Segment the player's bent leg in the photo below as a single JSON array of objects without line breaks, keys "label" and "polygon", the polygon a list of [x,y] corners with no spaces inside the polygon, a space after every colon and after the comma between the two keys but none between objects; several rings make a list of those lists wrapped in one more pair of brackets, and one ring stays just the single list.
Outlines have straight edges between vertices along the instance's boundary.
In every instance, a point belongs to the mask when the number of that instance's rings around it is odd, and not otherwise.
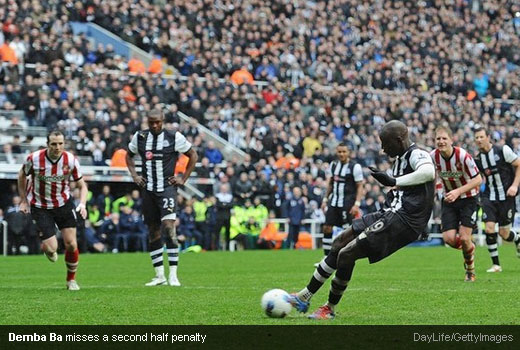
[{"label": "player's bent leg", "polygon": [[75,280],[75,275],[78,267],[79,261],[79,251],[77,246],[76,235],[76,227],[69,227],[61,229],[65,247],[65,261],[67,269],[67,289],[70,290],[75,291],[80,289],[79,286]]},{"label": "player's bent leg", "polygon": [[323,233],[322,244],[324,252],[324,256],[328,255],[330,251],[332,243],[332,233],[333,229],[331,225],[324,225],[323,228]]},{"label": "player's bent leg", "polygon": [[366,257],[366,254],[363,249],[359,246],[355,240],[351,240],[346,246],[341,249],[338,255],[337,270],[335,276],[332,281],[327,303],[319,308],[308,317],[312,319],[332,319],[335,317],[334,308],[339,302],[351,279],[356,260]]},{"label": "player's bent leg", "polygon": [[366,253],[361,247],[356,240],[352,240],[345,246],[340,250],[338,255],[337,262],[337,266],[338,270],[346,268],[355,263],[356,260],[367,257]]},{"label": "player's bent leg", "polygon": [[161,228],[162,233],[165,238],[168,258],[169,268],[169,275],[168,282],[170,286],[181,286],[177,276],[177,271],[179,255],[179,245],[176,234],[175,224],[175,220],[167,219],[162,221]]},{"label": "player's bent leg", "polygon": [[61,230],[66,251],[71,251],[71,252],[77,249],[76,231],[76,227],[68,227],[70,228],[65,228]]},{"label": "player's bent leg", "polygon": [[307,286],[299,292],[291,295],[291,303],[298,311],[303,313],[307,311],[312,297],[321,287],[337,268],[337,258],[340,250],[355,238],[352,228],[350,227],[339,234],[337,238],[333,242],[329,253],[319,264],[312,276]]},{"label": "player's bent leg", "polygon": [[461,249],[462,245],[460,236],[457,235],[457,230],[453,229],[449,229],[451,230],[447,230],[442,233],[444,243],[455,249]]},{"label": "player's bent leg", "polygon": [[58,245],[57,241],[56,236],[52,236],[42,241],[41,246],[41,248],[48,260],[52,262],[56,262],[58,258],[57,249]]},{"label": "player's bent leg", "polygon": [[520,234],[511,229],[512,225],[508,224],[509,225],[499,226],[499,233],[502,238],[506,241],[511,242],[515,245],[517,257],[519,257],[520,259]]},{"label": "player's bent leg", "polygon": [[475,273],[474,258],[475,246],[471,239],[471,235],[473,230],[472,228],[461,225],[459,229],[460,237],[461,242],[464,260],[464,265],[466,270],[465,277],[465,281],[470,282],[475,281]]},{"label": "player's bent leg", "polygon": [[[323,227],[323,233],[322,244],[324,255],[325,258],[330,252],[333,239],[332,240],[332,235],[333,227],[330,225],[324,224]],[[313,264],[316,269],[320,263],[320,262]]]},{"label": "player's bent leg", "polygon": [[499,260],[497,240],[498,234],[495,230],[496,222],[486,222],[485,225],[486,242],[490,256],[492,260],[492,266],[486,271],[491,273],[498,272],[502,271]]}]

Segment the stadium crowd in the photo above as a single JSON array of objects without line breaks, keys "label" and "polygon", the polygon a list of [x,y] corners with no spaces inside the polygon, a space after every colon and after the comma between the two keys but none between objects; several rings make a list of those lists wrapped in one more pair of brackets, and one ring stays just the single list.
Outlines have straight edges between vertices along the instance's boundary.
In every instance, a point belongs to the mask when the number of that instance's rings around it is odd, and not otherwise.
[{"label": "stadium crowd", "polygon": [[[167,127],[180,129],[194,145],[202,160],[196,176],[216,179],[216,186],[203,188],[208,198],[217,193],[223,183],[229,183],[240,207],[259,196],[276,217],[282,216],[282,204],[295,186],[301,187],[309,212],[320,205],[325,186],[325,172],[338,142],[346,142],[352,150],[352,157],[363,166],[377,165],[385,169],[387,162],[380,152],[378,129],[386,121],[399,118],[408,124],[414,142],[432,148],[434,127],[445,122],[453,129],[455,142],[475,153],[471,130],[476,122],[486,125],[497,142],[510,144],[518,154],[520,146],[520,98],[520,5],[514,1],[443,0],[411,1],[241,1],[73,1],[57,0],[45,2],[0,0],[0,57],[3,62],[0,72],[0,110],[24,110],[29,125],[61,128],[72,142],[69,146],[79,155],[91,157],[93,165],[106,165],[116,150],[127,147],[130,135],[145,125],[144,113],[160,103],[166,112]],[[108,45],[94,47],[85,35],[73,35],[69,21],[94,22],[146,51],[160,57],[175,69],[174,79],[152,73],[128,74],[133,68]],[[225,159],[213,143],[204,141],[195,124],[200,123],[248,153],[247,160]],[[365,187],[367,193],[361,209],[365,212],[377,209],[383,198],[380,187],[369,178]],[[19,136],[3,148],[6,154],[21,152]],[[180,123],[179,110],[194,118],[194,123]],[[10,129],[20,136],[23,131],[14,117]],[[265,81],[263,85],[253,84],[252,80]],[[211,250],[211,243],[201,243]]]}]

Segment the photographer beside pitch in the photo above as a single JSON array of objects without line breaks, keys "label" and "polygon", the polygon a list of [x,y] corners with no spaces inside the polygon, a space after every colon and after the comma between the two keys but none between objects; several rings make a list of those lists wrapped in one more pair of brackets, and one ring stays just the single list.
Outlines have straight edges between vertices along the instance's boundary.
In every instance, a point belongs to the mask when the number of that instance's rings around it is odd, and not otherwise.
[{"label": "photographer beside pitch", "polygon": [[[58,244],[56,236],[56,225],[61,231],[65,247],[65,261],[67,268],[67,289],[74,291],[81,289],[75,280],[79,257],[76,235],[77,220],[76,213],[78,211],[83,219],[87,218],[86,203],[88,189],[81,173],[79,163],[73,154],[64,150],[64,136],[62,132],[56,130],[49,133],[47,137],[47,148],[29,154],[18,175],[18,190],[21,197],[20,210],[25,213],[31,212],[32,216],[40,232],[40,238],[42,242],[42,249],[49,260],[54,263],[58,258],[57,252]],[[80,203],[76,208],[71,197],[70,186],[71,179],[76,182],[80,190]]]},{"label": "photographer beside pitch", "polygon": [[314,319],[331,319],[335,317],[334,308],[339,302],[351,279],[357,259],[368,258],[370,263],[378,262],[417,239],[426,229],[433,208],[435,168],[428,152],[420,149],[409,140],[407,126],[401,122],[393,120],[385,124],[379,134],[383,150],[387,155],[395,159],[392,169],[392,176],[371,167],[372,176],[384,186],[389,186],[393,188],[388,193],[385,208],[377,212],[368,214],[353,221],[352,227],[344,231],[333,241],[331,251],[320,263],[307,286],[299,292],[291,295],[290,303],[300,312],[307,312],[312,297],[332,274],[336,271],[330,290],[328,302],[308,317]]}]

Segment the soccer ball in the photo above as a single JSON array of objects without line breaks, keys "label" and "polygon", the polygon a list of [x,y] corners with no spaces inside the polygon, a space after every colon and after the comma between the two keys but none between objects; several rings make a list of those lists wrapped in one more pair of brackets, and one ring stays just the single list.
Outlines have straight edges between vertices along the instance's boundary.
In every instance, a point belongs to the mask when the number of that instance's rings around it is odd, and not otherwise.
[{"label": "soccer ball", "polygon": [[289,301],[290,296],[286,291],[279,289],[273,289],[268,291],[262,296],[261,303],[262,308],[267,316],[275,318],[282,318],[289,314],[292,310],[292,306]]}]

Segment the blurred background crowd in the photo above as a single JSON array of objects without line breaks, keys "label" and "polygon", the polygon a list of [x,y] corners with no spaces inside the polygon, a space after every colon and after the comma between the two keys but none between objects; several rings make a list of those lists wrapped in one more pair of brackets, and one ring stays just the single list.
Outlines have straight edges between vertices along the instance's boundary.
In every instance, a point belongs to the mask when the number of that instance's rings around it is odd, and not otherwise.
[{"label": "blurred background crowd", "polygon": [[[5,129],[11,137],[3,146],[3,162],[18,163],[17,155],[29,149],[34,139],[24,131],[25,125],[62,129],[67,136],[70,149],[85,160],[84,165],[110,165],[116,151],[125,148],[133,132],[146,127],[145,112],[159,105],[166,113],[166,128],[182,131],[193,144],[201,159],[194,177],[213,179],[215,183],[200,187],[206,197],[188,201],[180,199],[179,225],[192,225],[189,216],[197,217],[197,202],[209,208],[218,204],[213,198],[223,188],[233,194],[237,208],[265,206],[262,216],[284,217],[284,203],[295,195],[292,190],[298,186],[307,206],[305,217],[318,216],[326,184],[326,171],[339,142],[345,142],[352,151],[351,157],[365,167],[371,165],[387,168],[388,160],[381,154],[378,136],[380,126],[393,118],[407,122],[413,142],[432,149],[434,128],[446,123],[454,130],[454,142],[476,154],[472,131],[476,123],[486,126],[497,143],[507,143],[520,155],[520,5],[517,1],[455,0],[395,1],[328,0],[238,1],[227,0],[87,1],[50,0],[45,2],[0,0],[0,111],[24,110],[24,120],[12,117]],[[145,227],[138,221],[139,209],[131,205],[106,207],[97,199],[105,193],[102,183],[92,186],[87,232],[91,228],[102,245],[99,221],[132,219],[132,242],[110,242],[110,249],[145,249]],[[156,57],[148,67],[134,57],[126,58],[116,54],[112,45],[96,45],[84,34],[74,35],[70,22],[93,22]],[[199,124],[247,153],[246,160],[224,156],[219,147],[199,134]],[[379,209],[384,197],[380,187],[368,176],[361,209],[364,213]],[[208,249],[218,249],[210,233],[182,228],[193,233],[185,245],[196,244]],[[134,195],[131,189],[114,185],[112,199]],[[240,233],[251,234],[249,213],[240,218]],[[4,218],[16,203],[12,196],[3,201]],[[179,111],[193,118],[192,122],[181,121]],[[242,245],[253,248],[257,241],[244,239]],[[98,210],[100,220],[89,219]],[[206,209],[210,221],[213,214]]]}]

